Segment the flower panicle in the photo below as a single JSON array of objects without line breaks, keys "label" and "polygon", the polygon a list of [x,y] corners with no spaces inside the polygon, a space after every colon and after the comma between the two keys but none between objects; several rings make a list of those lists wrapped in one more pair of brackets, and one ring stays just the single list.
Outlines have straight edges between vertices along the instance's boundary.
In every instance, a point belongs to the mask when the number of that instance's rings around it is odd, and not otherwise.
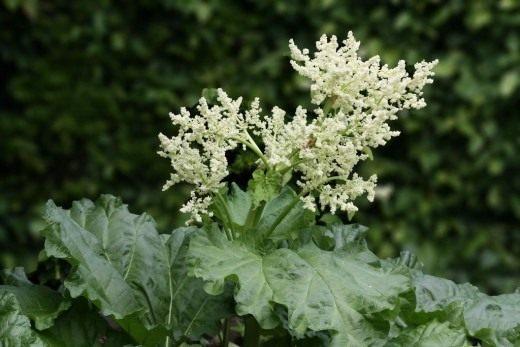
[{"label": "flower panicle", "polygon": [[[299,105],[290,119],[284,110],[275,106],[268,115],[263,116],[259,99],[255,98],[247,110],[241,112],[242,98],[232,99],[222,89],[218,89],[216,103],[210,106],[204,96],[200,99],[194,114],[182,107],[179,114],[170,114],[172,122],[178,129],[177,135],[169,138],[159,133],[161,149],[158,154],[170,159],[174,171],[162,189],[166,189],[180,182],[186,182],[195,186],[190,199],[181,210],[190,213],[195,221],[200,221],[202,215],[209,214],[212,197],[224,184],[225,179],[229,173],[226,152],[233,150],[238,146],[255,151],[265,169],[298,172],[300,177],[296,183],[301,189],[300,195],[305,207],[313,211],[327,208],[333,213],[339,210],[352,214],[358,211],[353,200],[365,194],[370,202],[374,199],[377,177],[363,178],[355,172],[356,165],[369,157],[370,149],[385,145],[391,138],[399,135],[399,131],[391,129],[389,122],[398,118],[399,111],[422,108],[426,105],[423,95],[424,87],[433,82],[433,70],[438,60],[415,63],[413,75],[407,72],[405,62],[401,60],[394,68],[382,63],[378,55],[365,60],[358,55],[360,44],[350,31],[341,45],[335,35],[330,37],[323,35],[316,44],[316,50],[311,57],[309,49],[301,49],[290,39],[291,66],[301,75],[310,80],[311,102],[316,106],[312,113]],[[259,148],[252,136],[261,140],[263,151]]]}]

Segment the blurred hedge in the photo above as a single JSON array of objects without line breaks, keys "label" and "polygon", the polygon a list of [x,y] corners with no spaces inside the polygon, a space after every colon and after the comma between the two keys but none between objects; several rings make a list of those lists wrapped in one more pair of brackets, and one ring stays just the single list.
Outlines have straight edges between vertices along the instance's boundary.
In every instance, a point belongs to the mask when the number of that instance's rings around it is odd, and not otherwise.
[{"label": "blurred hedge", "polygon": [[307,98],[304,84],[288,65],[287,42],[290,37],[309,48],[322,32],[344,36],[347,30],[353,30],[367,55],[379,53],[391,65],[401,58],[411,61],[439,58],[438,79],[427,91],[428,108],[404,116],[394,125],[404,133],[386,148],[376,151],[374,160],[362,169],[380,173],[380,198],[373,206],[366,206],[355,220],[371,227],[372,244],[382,256],[396,255],[402,247],[415,250],[431,271],[460,280],[469,280],[492,291],[508,291],[520,284],[520,120],[518,116],[520,83],[520,5],[516,0],[488,1],[348,1],[320,0],[280,1],[210,1],[140,0],[129,2],[79,1],[4,0],[0,8],[0,102],[0,255],[4,264],[23,263],[33,265],[40,241],[37,234],[41,204],[50,197],[65,205],[72,200],[107,192],[122,196],[135,211],[149,210],[165,231],[182,221],[174,214],[187,191],[183,187],[160,194],[161,187],[168,174],[168,163],[156,156],[158,131],[169,131],[167,112],[195,102],[203,87],[223,87],[235,96],[261,97],[265,110],[275,104],[292,109]]}]

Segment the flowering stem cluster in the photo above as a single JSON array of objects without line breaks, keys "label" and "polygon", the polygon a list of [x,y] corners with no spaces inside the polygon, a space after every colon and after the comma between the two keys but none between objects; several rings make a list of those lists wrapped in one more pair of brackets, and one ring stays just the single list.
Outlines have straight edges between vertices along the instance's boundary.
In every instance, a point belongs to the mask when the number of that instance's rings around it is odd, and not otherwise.
[{"label": "flowering stem cluster", "polygon": [[[203,215],[212,215],[211,208],[214,198],[221,199],[219,192],[225,185],[224,180],[229,173],[226,153],[240,147],[251,150],[258,158],[258,170],[264,171],[263,177],[285,176],[279,183],[279,189],[294,176],[294,182],[300,191],[299,198],[309,210],[345,211],[350,215],[358,211],[353,201],[365,194],[370,202],[374,199],[377,177],[373,175],[366,179],[355,172],[356,164],[370,157],[371,149],[382,145],[400,133],[391,129],[389,122],[396,119],[399,111],[425,107],[422,91],[426,84],[432,83],[433,69],[437,61],[414,64],[415,71],[411,75],[406,71],[405,62],[401,61],[393,68],[381,64],[378,55],[364,61],[358,54],[360,44],[350,32],[340,46],[335,35],[329,38],[324,35],[316,44],[316,52],[311,56],[308,49],[299,49],[291,39],[289,46],[292,58],[291,64],[296,71],[310,81],[311,102],[316,106],[311,112],[299,105],[291,117],[279,107],[274,107],[269,114],[263,115],[256,98],[245,112],[241,110],[242,98],[232,99],[221,89],[217,90],[216,104],[210,106],[204,97],[200,99],[194,115],[184,107],[179,114],[171,114],[172,122],[179,130],[172,138],[159,134],[162,149],[158,154],[171,160],[173,172],[164,189],[182,181],[192,184],[194,188],[190,199],[181,210],[191,214],[193,221],[201,222]],[[252,137],[261,139],[261,147]]]}]

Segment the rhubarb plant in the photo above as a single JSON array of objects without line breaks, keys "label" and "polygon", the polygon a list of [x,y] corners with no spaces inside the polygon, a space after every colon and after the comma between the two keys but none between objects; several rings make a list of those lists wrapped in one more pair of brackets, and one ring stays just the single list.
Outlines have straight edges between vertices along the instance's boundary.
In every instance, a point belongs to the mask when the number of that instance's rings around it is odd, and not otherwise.
[{"label": "rhubarb plant", "polygon": [[[172,136],[160,135],[160,155],[172,161],[172,173],[163,188],[171,192],[180,181],[193,185],[193,191],[181,211],[190,215],[187,226],[168,232],[159,232],[151,216],[133,214],[118,198],[105,194],[95,201],[79,200],[66,210],[49,201],[46,207],[45,245],[41,255],[42,262],[54,261],[61,270],[54,278],[59,283],[52,288],[31,282],[20,268],[4,271],[0,293],[0,345],[11,346],[329,346],[520,346],[520,293],[488,296],[469,284],[456,284],[452,281],[424,274],[416,257],[404,251],[397,259],[382,259],[370,251],[364,238],[367,228],[349,222],[357,210],[356,200],[365,197],[371,202],[376,194],[377,176],[363,177],[355,170],[360,162],[372,158],[372,151],[400,133],[389,126],[401,112],[424,107],[423,88],[431,82],[436,61],[416,63],[411,74],[402,60],[394,68],[382,64],[377,56],[364,60],[359,55],[359,43],[350,32],[341,44],[335,36],[320,38],[313,54],[290,41],[291,66],[309,81],[312,110],[300,106],[292,113],[277,107],[264,114],[257,99],[244,108],[241,98],[233,99],[221,89],[207,91],[195,107],[171,114]],[[239,156],[247,151],[257,158],[241,174],[251,176],[245,187],[229,181],[231,151]]]}]

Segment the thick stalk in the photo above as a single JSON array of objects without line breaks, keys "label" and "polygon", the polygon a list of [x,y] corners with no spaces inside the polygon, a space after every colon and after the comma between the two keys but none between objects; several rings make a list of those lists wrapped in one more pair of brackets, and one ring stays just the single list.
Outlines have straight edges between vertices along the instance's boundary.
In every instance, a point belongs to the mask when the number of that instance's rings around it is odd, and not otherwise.
[{"label": "thick stalk", "polygon": [[260,327],[253,316],[246,316],[244,320],[245,326],[244,343],[244,347],[257,347],[259,346],[260,336]]}]

